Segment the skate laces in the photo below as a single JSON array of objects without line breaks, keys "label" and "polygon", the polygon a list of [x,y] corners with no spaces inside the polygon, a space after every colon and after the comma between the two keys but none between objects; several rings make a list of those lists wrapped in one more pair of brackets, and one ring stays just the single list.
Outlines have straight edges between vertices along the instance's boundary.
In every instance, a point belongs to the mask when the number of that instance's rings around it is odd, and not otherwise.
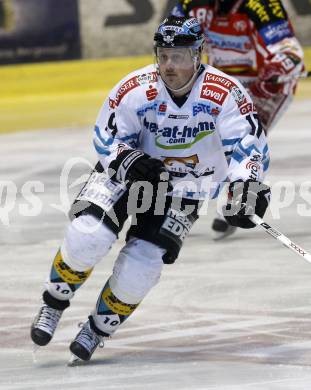
[{"label": "skate laces", "polygon": [[88,351],[92,351],[93,350],[98,346],[103,349],[104,345],[103,338],[94,332],[90,327],[89,321],[88,321],[84,324],[80,323],[79,326],[81,329],[75,340],[77,342],[87,349]]},{"label": "skate laces", "polygon": [[52,335],[56,328],[60,318],[62,314],[62,311],[53,308],[44,303],[41,309],[37,319],[35,323],[35,328],[39,328],[40,329],[45,330]]}]

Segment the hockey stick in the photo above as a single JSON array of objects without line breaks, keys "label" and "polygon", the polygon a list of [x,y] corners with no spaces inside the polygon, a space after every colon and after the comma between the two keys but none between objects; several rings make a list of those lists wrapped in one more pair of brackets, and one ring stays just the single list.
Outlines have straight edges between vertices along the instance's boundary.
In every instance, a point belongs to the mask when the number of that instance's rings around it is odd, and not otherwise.
[{"label": "hockey stick", "polygon": [[281,242],[282,244],[296,253],[302,257],[311,264],[311,254],[310,254],[293,242],[290,239],[280,232],[266,223],[263,219],[256,215],[254,215],[249,218],[256,224],[256,225],[261,227],[264,230],[270,235]]}]

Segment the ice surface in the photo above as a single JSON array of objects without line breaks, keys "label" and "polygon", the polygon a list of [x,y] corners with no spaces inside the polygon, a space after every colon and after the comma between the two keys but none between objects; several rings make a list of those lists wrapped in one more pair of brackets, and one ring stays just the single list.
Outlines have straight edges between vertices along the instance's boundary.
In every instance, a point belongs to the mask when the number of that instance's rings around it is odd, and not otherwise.
[{"label": "ice surface", "polygon": [[[65,312],[53,342],[36,352],[36,363],[33,359],[29,328],[38,307],[43,283],[49,271],[52,258],[61,242],[66,223],[65,208],[67,200],[60,196],[60,175],[65,164],[70,159],[82,157],[93,163],[96,158],[91,145],[91,129],[65,129],[56,131],[30,132],[1,136],[1,180],[12,181],[10,210],[6,219],[7,225],[0,228],[1,257],[0,312],[0,390],[92,389],[175,390],[310,390],[311,383],[311,266],[258,228],[250,231],[241,231],[225,241],[215,243],[211,238],[210,226],[214,213],[214,204],[208,211],[208,215],[201,218],[188,239],[176,264],[165,267],[161,280],[113,339],[107,341],[105,348],[96,350],[92,361],[84,366],[68,367],[70,341],[78,331],[77,324],[84,321],[95,303],[99,291],[110,274],[116,255],[124,243],[123,236],[76,295],[70,308]],[[311,194],[301,189],[301,183],[310,188],[311,156],[310,101],[295,103],[269,137],[272,161],[268,181],[274,185],[281,181],[293,183],[292,204],[280,210],[280,219],[273,219],[271,213],[267,213],[266,220],[311,252],[311,230],[310,217],[300,215],[303,206],[310,214]],[[35,195],[42,207],[40,212],[32,207],[31,198],[25,201],[26,181],[41,181],[45,186]],[[70,176],[70,192],[70,200],[79,187],[73,182],[89,168],[81,159],[79,164],[74,164]],[[2,191],[2,207],[5,203],[6,193]],[[14,187],[18,192],[14,201]]]}]

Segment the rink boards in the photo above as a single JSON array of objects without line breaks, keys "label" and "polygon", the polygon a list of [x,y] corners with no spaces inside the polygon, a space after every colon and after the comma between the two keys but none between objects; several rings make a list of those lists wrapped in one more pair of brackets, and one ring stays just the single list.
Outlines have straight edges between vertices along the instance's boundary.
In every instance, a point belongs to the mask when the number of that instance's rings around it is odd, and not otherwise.
[{"label": "rink boards", "polygon": [[[70,61],[59,63],[48,63],[29,65],[6,66],[0,67],[0,133],[38,129],[52,129],[56,128],[84,126],[93,127],[94,122],[101,105],[112,87],[127,74],[154,61],[153,56],[145,56],[129,57],[101,60]],[[297,99],[303,99],[311,96],[311,77],[300,82],[297,94]],[[307,69],[311,70],[311,49],[306,47],[305,52]]]}]

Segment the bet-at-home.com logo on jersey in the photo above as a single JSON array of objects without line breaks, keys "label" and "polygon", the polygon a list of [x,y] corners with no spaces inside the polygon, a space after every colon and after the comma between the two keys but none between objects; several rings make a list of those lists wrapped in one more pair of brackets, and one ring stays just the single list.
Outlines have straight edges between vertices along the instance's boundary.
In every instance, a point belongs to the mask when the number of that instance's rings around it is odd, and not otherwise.
[{"label": "bet-at-home.com logo on jersey", "polygon": [[145,128],[151,132],[151,133],[155,133],[155,142],[156,146],[162,149],[185,149],[189,148],[196,143],[200,141],[207,136],[212,134],[215,130],[214,122],[210,121],[200,122],[195,127],[191,127],[186,125],[181,128],[177,125],[170,127],[159,128],[157,123],[153,122],[148,122],[146,118],[145,118],[143,123]]}]

